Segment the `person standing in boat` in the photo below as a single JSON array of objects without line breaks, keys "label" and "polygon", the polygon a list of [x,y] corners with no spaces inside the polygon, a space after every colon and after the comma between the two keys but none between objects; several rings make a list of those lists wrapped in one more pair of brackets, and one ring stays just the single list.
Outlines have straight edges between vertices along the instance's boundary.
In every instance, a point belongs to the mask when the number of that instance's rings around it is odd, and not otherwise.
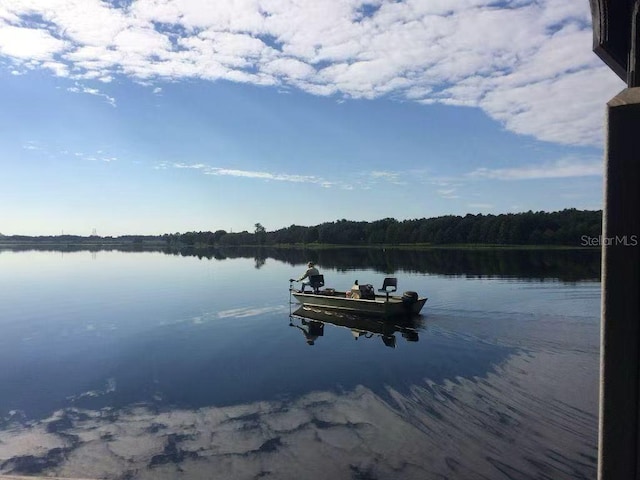
[{"label": "person standing in boat", "polygon": [[301,291],[304,291],[305,287],[309,285],[311,276],[318,275],[320,274],[318,269],[316,268],[314,263],[310,261],[307,265],[307,269],[301,277],[297,279],[290,279],[290,281],[295,281],[302,282],[302,286]]}]

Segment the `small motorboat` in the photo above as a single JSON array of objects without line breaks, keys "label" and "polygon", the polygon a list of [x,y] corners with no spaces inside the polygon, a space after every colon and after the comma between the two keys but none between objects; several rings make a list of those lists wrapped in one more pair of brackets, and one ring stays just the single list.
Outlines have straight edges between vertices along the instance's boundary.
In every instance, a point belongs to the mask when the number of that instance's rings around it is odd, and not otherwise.
[{"label": "small motorboat", "polygon": [[331,309],[358,314],[382,317],[392,317],[402,315],[419,314],[427,300],[426,296],[421,298],[416,292],[410,291],[405,292],[401,295],[392,295],[397,289],[397,277],[388,277],[384,279],[383,286],[376,292],[371,284],[359,285],[357,281],[349,291],[338,291],[332,288],[324,288],[324,275],[314,275],[309,278],[308,286],[312,289],[311,293],[304,291],[304,285],[302,290],[295,290],[290,285],[290,292],[301,305],[308,307]]}]

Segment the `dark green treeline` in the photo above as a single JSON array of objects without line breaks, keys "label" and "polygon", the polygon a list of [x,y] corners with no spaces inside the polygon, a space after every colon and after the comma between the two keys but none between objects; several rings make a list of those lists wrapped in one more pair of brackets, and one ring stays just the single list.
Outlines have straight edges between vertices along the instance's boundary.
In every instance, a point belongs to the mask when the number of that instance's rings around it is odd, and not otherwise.
[{"label": "dark green treeline", "polygon": [[260,223],[256,223],[254,232],[228,233],[224,231],[210,232],[192,232],[163,236],[168,244],[205,245],[259,245],[318,244],[363,246],[367,245],[428,244],[435,245],[458,244],[523,245],[553,245],[584,246],[585,238],[595,238],[601,234],[602,212],[572,209],[556,212],[530,212],[516,214],[447,216],[400,221],[388,218],[372,222],[341,220],[308,227],[294,225],[267,233]]},{"label": "dark green treeline", "polygon": [[335,245],[350,246],[389,245],[511,245],[566,246],[576,247],[594,245],[602,231],[602,211],[567,209],[556,212],[530,212],[516,214],[447,216],[399,221],[391,218],[368,222],[343,219],[314,226],[301,226],[295,225],[269,232],[260,223],[256,223],[252,231],[235,232],[231,233],[223,230],[166,234],[157,236],[141,235],[128,235],[116,237],[83,236],[69,235],[32,237],[24,236],[0,236],[0,245],[78,245],[107,247],[128,245],[142,247],[167,247],[171,248],[229,246]]}]

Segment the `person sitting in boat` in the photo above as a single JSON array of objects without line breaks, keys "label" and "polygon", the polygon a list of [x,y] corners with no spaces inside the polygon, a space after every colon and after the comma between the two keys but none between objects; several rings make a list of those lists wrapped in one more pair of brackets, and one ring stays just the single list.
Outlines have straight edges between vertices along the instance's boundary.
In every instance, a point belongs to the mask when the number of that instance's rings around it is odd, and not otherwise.
[{"label": "person sitting in boat", "polygon": [[316,268],[314,263],[310,261],[307,265],[307,269],[303,275],[298,279],[290,279],[290,281],[295,281],[302,282],[302,285],[300,291],[304,292],[306,286],[310,285],[310,277],[316,275],[320,274],[318,269]]}]

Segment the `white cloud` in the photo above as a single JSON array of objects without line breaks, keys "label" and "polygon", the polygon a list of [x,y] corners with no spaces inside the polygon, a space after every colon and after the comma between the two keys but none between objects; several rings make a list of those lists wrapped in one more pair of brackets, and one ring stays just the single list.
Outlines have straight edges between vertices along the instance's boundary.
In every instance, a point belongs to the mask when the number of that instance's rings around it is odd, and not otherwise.
[{"label": "white cloud", "polygon": [[[97,162],[97,161],[109,163],[119,160],[116,156],[107,154],[107,153],[101,150],[99,150],[94,153],[74,152],[72,155],[79,159],[85,161]],[[69,155],[69,151],[64,150],[59,152],[63,155]]]},{"label": "white cloud", "polygon": [[[12,60],[8,67],[17,72],[17,66],[48,69],[59,77],[107,82],[117,76],[126,76],[140,83],[192,78],[295,87],[314,95],[371,98],[387,95],[428,104],[439,103],[479,107],[510,131],[557,143],[597,145],[602,141],[604,103],[624,85],[591,51],[590,13],[587,2],[567,2],[563,0],[523,0],[500,7],[492,0],[408,0],[403,2],[354,0],[329,0],[322,2],[303,2],[292,0],[136,0],[124,8],[97,0],[50,0],[41,3],[30,0],[0,1],[0,54]],[[375,6],[369,15],[363,15],[363,5]]]},{"label": "white cloud", "polygon": [[0,24],[0,54],[20,60],[31,61],[46,61],[52,59],[56,54],[64,51],[67,43],[54,37],[48,31],[41,29],[37,29]]},{"label": "white cloud", "polygon": [[372,180],[383,180],[394,184],[398,184],[400,185],[405,183],[400,180],[402,174],[398,172],[380,171],[372,171],[369,175]]},{"label": "white cloud", "polygon": [[46,61],[42,63],[42,67],[50,70],[57,76],[61,77],[65,77],[69,76],[69,71],[68,67],[65,63],[53,61]]},{"label": "white cloud", "polygon": [[206,165],[198,163],[199,164],[192,164],[176,163],[172,165],[174,168],[183,169],[193,169],[197,170],[206,169],[207,167]]},{"label": "white cloud", "polygon": [[197,170],[206,175],[236,177],[269,181],[279,181],[295,183],[304,183],[315,184],[327,188],[337,187],[344,189],[353,189],[352,185],[339,181],[330,181],[321,177],[309,175],[304,175],[280,173],[275,173],[260,171],[253,171],[237,169],[232,169],[209,166],[201,163],[194,164],[178,163],[167,163],[165,162],[155,166],[156,169],[165,170],[169,168]]},{"label": "white cloud", "polygon": [[457,188],[442,188],[444,189],[439,189],[437,190],[437,194],[441,197],[447,199],[456,199],[461,197],[455,192],[457,192]]},{"label": "white cloud", "polygon": [[277,58],[264,64],[261,71],[276,76],[280,76],[297,80],[304,80],[312,77],[316,70],[308,64],[295,59],[287,58]]},{"label": "white cloud", "polygon": [[23,145],[23,149],[28,150],[34,151],[38,150],[42,150],[42,149],[38,143],[33,141],[30,141]]},{"label": "white cloud", "polygon": [[87,87],[77,82],[76,81],[75,86],[67,88],[67,91],[74,93],[83,93],[100,97],[104,98],[111,106],[116,107],[116,99],[104,93],[97,89]]},{"label": "white cloud", "polygon": [[599,160],[580,160],[566,159],[557,161],[552,163],[539,165],[529,165],[517,168],[492,169],[484,168],[479,168],[467,175],[472,178],[485,179],[512,180],[525,180],[592,176],[597,176],[602,175],[602,162]]},{"label": "white cloud", "polygon": [[230,169],[211,167],[204,172],[209,175],[228,176],[260,179],[292,182],[299,183],[324,183],[324,180],[314,176],[296,175],[264,172],[260,171],[250,171],[235,169]]}]

